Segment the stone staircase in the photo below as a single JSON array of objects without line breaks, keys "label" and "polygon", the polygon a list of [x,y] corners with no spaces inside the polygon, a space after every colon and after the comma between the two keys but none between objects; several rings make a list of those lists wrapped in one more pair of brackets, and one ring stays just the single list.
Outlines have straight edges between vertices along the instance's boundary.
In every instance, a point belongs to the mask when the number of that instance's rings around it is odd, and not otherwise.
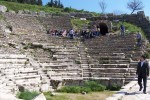
[{"label": "stone staircase", "polygon": [[[133,60],[137,60],[137,58],[141,55],[140,48],[136,48],[136,40],[134,34],[131,34],[124,37],[121,37],[113,35],[101,37],[96,38],[96,39],[84,41],[87,48],[88,53],[93,60],[94,58],[93,64],[90,65],[90,69],[89,72],[91,73],[91,77],[95,77],[99,79],[104,78],[109,78],[111,81],[111,79],[122,80],[121,85],[122,83],[125,84],[132,80],[135,76],[135,67],[137,63],[137,62],[133,64],[132,61]],[[112,84],[118,81],[115,81],[110,84]]]},{"label": "stone staircase", "polygon": [[26,89],[38,91],[39,90],[39,86],[37,86],[41,83],[40,76],[37,69],[30,65],[30,62],[26,55],[18,54],[0,54],[0,64],[1,74],[0,72],[1,77],[0,82],[1,82],[0,86],[1,86],[0,88],[1,92],[12,93],[16,93],[18,91],[18,87],[20,86],[24,86]]}]

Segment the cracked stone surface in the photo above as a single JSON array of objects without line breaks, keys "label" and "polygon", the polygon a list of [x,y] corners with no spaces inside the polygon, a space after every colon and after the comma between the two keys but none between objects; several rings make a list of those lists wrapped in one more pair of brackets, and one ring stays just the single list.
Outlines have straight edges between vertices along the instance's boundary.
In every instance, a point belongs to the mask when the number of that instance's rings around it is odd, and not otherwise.
[{"label": "cracked stone surface", "polygon": [[121,99],[124,100],[150,100],[150,76],[147,81],[147,94],[144,94],[143,91],[139,91],[139,86],[137,83],[136,85],[132,87],[132,89],[127,91],[126,95]]}]

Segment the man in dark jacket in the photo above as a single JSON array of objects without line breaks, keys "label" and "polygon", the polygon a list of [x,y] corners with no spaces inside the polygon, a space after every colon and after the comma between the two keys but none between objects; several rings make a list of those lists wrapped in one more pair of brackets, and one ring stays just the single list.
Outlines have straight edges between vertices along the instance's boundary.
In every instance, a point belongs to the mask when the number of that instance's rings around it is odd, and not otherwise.
[{"label": "man in dark jacket", "polygon": [[[143,93],[146,94],[146,88],[147,82],[147,78],[149,75],[149,66],[147,61],[145,60],[146,58],[143,54],[140,58],[140,62],[138,63],[137,68],[136,74],[138,75],[138,83],[140,87],[139,91],[141,91],[143,87],[144,86]],[[142,85],[142,79],[143,81],[143,86]]]}]

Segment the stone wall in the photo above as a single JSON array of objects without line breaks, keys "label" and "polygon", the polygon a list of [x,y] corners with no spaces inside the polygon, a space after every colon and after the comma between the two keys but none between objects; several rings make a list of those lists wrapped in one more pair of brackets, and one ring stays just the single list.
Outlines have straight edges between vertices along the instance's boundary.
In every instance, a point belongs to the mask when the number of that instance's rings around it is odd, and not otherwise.
[{"label": "stone wall", "polygon": [[101,20],[108,20],[112,21],[116,20],[121,21],[125,21],[133,24],[139,26],[137,27],[141,27],[146,34],[149,39],[150,37],[150,22],[149,17],[145,16],[144,11],[140,11],[138,12],[136,13],[138,14],[133,14],[129,15],[125,14],[121,15],[116,15],[110,14],[98,17],[94,17],[88,18],[86,19],[94,21]]},{"label": "stone wall", "polygon": [[100,26],[101,23],[107,24],[106,25],[108,28],[108,32],[111,32],[112,30],[112,22],[108,20],[95,20],[97,21],[92,21],[90,24],[90,28],[92,29],[96,27],[94,26]]}]

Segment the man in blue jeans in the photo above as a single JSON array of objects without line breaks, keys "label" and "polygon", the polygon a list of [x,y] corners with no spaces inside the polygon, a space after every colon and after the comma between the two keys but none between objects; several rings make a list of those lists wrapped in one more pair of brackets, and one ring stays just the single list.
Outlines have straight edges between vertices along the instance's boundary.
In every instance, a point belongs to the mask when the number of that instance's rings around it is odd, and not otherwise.
[{"label": "man in blue jeans", "polygon": [[125,36],[125,28],[123,24],[122,23],[120,27],[121,35],[121,36]]}]

